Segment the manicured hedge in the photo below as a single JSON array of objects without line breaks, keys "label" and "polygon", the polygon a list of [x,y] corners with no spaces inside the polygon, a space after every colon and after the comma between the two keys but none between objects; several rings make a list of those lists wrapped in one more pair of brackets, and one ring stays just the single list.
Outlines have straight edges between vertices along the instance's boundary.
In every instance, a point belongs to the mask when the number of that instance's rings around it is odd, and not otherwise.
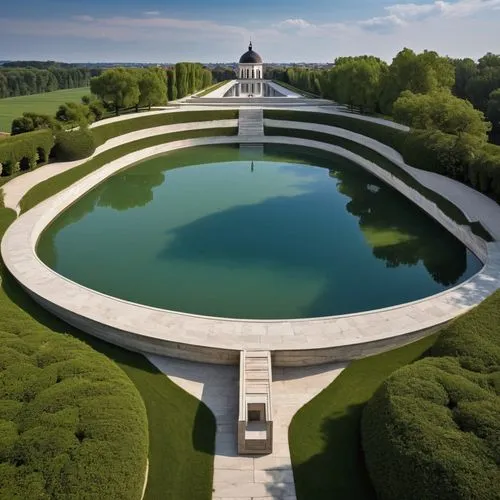
[{"label": "manicured hedge", "polygon": [[464,143],[467,139],[437,131],[423,131],[415,130],[408,135],[401,152],[406,162],[415,167],[439,173],[460,181],[471,184],[474,188],[500,201],[500,147],[490,144],[475,146]]},{"label": "manicured hedge", "polygon": [[500,467],[500,292],[497,292],[472,311],[458,319],[445,329],[430,352],[431,356],[399,370],[386,380],[365,408],[362,420],[362,439],[367,467],[379,500],[413,499],[468,500],[491,500],[499,498]]},{"label": "manicured hedge", "polygon": [[54,144],[53,132],[49,129],[40,130],[6,138],[0,142],[0,172],[2,176],[9,176],[23,170],[33,169],[38,165],[47,161],[49,153]]},{"label": "manicured hedge", "polygon": [[111,138],[139,130],[178,123],[184,123],[215,120],[234,119],[238,118],[238,110],[203,110],[201,111],[183,111],[167,113],[161,113],[118,121],[114,121],[107,124],[103,124],[92,128],[97,147]]},{"label": "manicured hedge", "polygon": [[[145,408],[137,390],[128,377],[115,364],[80,341],[66,335],[53,332],[38,323],[10,300],[18,293],[12,290],[13,281],[4,268],[0,267],[2,282],[0,293],[0,499],[70,499],[93,500],[98,498],[139,500],[143,487],[148,449],[148,428]],[[0,206],[0,237],[15,217],[15,213]]]},{"label": "manicured hedge", "polygon": [[333,126],[341,128],[370,137],[391,147],[398,151],[400,151],[404,142],[407,132],[395,128],[388,125],[387,126],[358,118],[343,115],[327,113],[284,110],[264,110],[264,118],[304,122]]},{"label": "manicured hedge", "polygon": [[86,129],[77,129],[79,130],[64,131],[58,132],[56,135],[55,143],[52,154],[56,161],[62,162],[78,160],[87,158],[93,154],[96,148],[94,136],[90,130]]},{"label": "manicured hedge", "polygon": [[485,148],[480,152],[468,166],[467,177],[472,186],[481,191],[493,197],[500,202],[500,147],[492,144],[487,144]]}]

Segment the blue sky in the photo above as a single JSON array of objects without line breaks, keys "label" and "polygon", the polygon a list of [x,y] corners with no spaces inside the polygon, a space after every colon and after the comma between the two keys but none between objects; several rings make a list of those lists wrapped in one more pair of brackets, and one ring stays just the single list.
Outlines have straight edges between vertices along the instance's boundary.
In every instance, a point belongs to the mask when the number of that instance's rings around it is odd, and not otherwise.
[{"label": "blue sky", "polygon": [[404,45],[417,50],[430,49],[455,57],[479,57],[487,51],[498,52],[500,47],[500,0],[394,0],[255,0],[251,1],[219,0],[172,0],[168,1],[90,0],[83,2],[55,0],[25,0],[21,3],[3,0],[0,15],[0,59],[50,59],[75,62],[98,61],[174,62],[180,60],[208,62],[227,62],[237,60],[252,36],[255,48],[267,62],[326,62],[343,55],[373,54],[389,61]]}]

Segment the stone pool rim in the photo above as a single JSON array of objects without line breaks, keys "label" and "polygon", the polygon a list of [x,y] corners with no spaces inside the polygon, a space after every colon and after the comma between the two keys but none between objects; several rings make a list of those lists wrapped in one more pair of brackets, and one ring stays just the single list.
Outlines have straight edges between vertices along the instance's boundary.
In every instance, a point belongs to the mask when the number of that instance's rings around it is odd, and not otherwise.
[{"label": "stone pool rim", "polygon": [[[468,246],[485,265],[477,274],[448,290],[414,301],[375,310],[326,317],[265,320],[253,320],[205,316],[161,309],[112,297],[74,282],[60,275],[41,262],[36,253],[36,244],[41,233],[60,213],[91,189],[114,173],[144,160],[177,149],[214,144],[233,144],[256,141],[236,136],[224,136],[183,140],[143,149],[110,162],[24,214],[9,227],[2,241],[2,254],[7,267],[21,285],[42,305],[69,323],[91,334],[130,349],[200,361],[227,363],[236,363],[238,352],[243,349],[260,349],[272,351],[275,365],[287,366],[313,364],[337,360],[348,360],[402,345],[427,334],[484,299],[500,286],[500,248],[498,243],[488,243],[485,249],[474,236]],[[323,150],[343,156],[366,168],[374,164],[344,149],[324,143],[290,137],[259,136],[261,143],[296,145]],[[475,241],[479,246],[472,248]]]}]

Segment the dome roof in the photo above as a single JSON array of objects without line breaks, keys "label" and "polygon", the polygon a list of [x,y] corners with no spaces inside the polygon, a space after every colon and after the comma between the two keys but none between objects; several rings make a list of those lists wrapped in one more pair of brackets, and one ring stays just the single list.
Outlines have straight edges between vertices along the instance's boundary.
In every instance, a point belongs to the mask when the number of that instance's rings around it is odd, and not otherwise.
[{"label": "dome roof", "polygon": [[249,49],[247,52],[242,55],[239,61],[240,64],[262,64],[262,60],[261,56],[252,49],[252,44],[250,41]]}]

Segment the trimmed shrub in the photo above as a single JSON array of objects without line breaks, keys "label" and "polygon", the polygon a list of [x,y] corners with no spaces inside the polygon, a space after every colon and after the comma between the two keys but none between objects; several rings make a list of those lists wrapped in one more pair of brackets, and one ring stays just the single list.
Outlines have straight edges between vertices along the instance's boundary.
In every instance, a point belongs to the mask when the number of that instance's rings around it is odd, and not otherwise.
[{"label": "trimmed shrub", "polygon": [[78,160],[87,158],[93,154],[96,148],[94,136],[88,129],[82,128],[81,129],[64,132],[59,132],[56,136],[55,146],[52,151],[52,154],[56,160],[61,162]]},{"label": "trimmed shrub", "polygon": [[43,129],[36,131],[9,137],[0,141],[0,164],[3,165],[2,174],[4,176],[12,175],[20,170],[27,170],[35,167],[39,164],[45,162],[54,144],[54,139],[52,131],[48,129]]},{"label": "trimmed shrub", "polygon": [[111,138],[139,130],[178,123],[184,123],[215,120],[234,119],[238,118],[238,110],[208,110],[206,111],[192,111],[169,113],[162,113],[145,116],[139,116],[130,119],[112,122],[100,125],[91,129],[95,139],[97,147]]},{"label": "trimmed shrub", "polygon": [[470,163],[468,167],[468,178],[473,187],[491,196],[498,201],[500,201],[500,147],[489,143]]},{"label": "trimmed shrub", "polygon": [[500,292],[495,293],[474,310],[458,319],[445,329],[431,350],[431,356],[399,370],[386,380],[364,409],[362,420],[362,439],[366,464],[378,498],[382,500],[410,499],[471,500],[499,500],[500,462]]},{"label": "trimmed shrub", "polygon": [[102,498],[139,499],[142,490],[148,447],[147,419],[144,405],[135,387],[125,374],[104,356],[77,340],[66,336],[26,329],[19,330],[18,324],[2,315],[2,329],[0,333],[0,486],[3,498],[70,498],[89,499]]}]

